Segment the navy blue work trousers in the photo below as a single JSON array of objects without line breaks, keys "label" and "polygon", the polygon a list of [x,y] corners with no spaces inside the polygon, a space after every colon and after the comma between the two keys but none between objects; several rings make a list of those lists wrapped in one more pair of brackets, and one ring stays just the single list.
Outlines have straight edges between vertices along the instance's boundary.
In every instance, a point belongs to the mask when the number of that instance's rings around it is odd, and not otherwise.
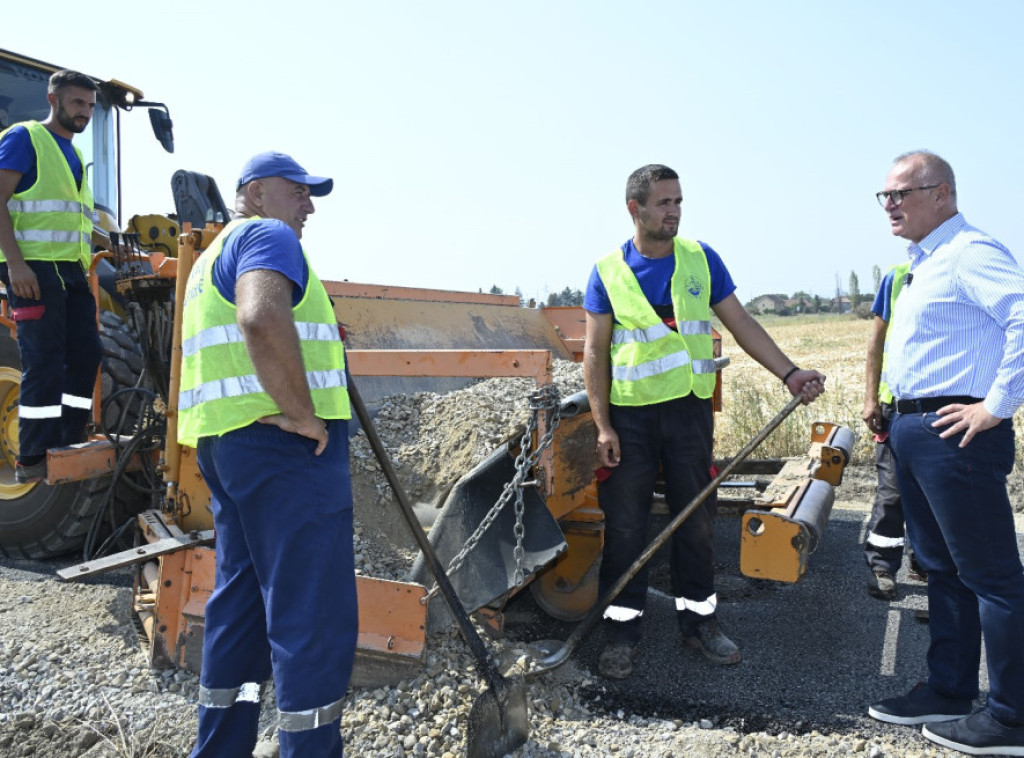
[{"label": "navy blue work trousers", "polygon": [[[691,395],[679,399],[647,406],[610,406],[610,421],[619,438],[621,454],[620,462],[598,486],[599,503],[605,518],[604,546],[599,576],[599,590],[602,595],[618,581],[648,545],[648,522],[659,472],[663,475],[667,505],[671,516],[678,514],[711,480],[713,433],[714,422],[712,401]],[[714,594],[713,523],[718,501],[713,493],[677,530],[670,540],[670,569],[673,593],[679,606],[682,601],[705,601]],[[648,587],[648,570],[646,565],[626,586],[612,605],[625,609],[643,611]],[[605,622],[610,638],[633,645],[641,638],[640,617],[630,620]]]},{"label": "navy blue work trousers", "polygon": [[[199,468],[210,487],[217,540],[215,589],[207,604],[200,685],[207,691],[252,690],[273,674],[282,725],[289,715],[337,706],[337,717],[313,727],[290,731],[279,728],[281,758],[341,758],[340,701],[346,694],[353,664],[358,627],[353,548],[353,520],[347,421],[330,421],[328,446],[320,457],[314,455],[315,441],[258,422],[221,436],[200,438],[198,453]],[[252,696],[211,708],[200,704],[198,738],[192,758],[250,758],[258,737],[259,701]]]},{"label": "navy blue work trousers", "polygon": [[19,458],[34,458],[44,455],[49,448],[77,443],[85,440],[85,428],[90,419],[92,397],[102,353],[96,321],[96,306],[85,272],[78,261],[32,261],[26,262],[36,275],[41,293],[41,300],[22,299],[11,291],[7,263],[0,263],[0,278],[5,284],[12,317],[17,323],[18,344],[22,367],[19,407]]},{"label": "navy blue work trousers", "polygon": [[909,535],[915,549],[915,558],[928,575],[929,626],[931,639],[927,657],[930,687],[947,696],[972,699],[978,695],[981,641],[984,636],[990,688],[986,706],[997,720],[1008,725],[1024,725],[1024,576],[1006,484],[1014,462],[1014,429],[1010,419],[976,435],[964,449],[959,447],[963,434],[944,439],[938,436],[946,427],[933,427],[938,414],[897,414],[890,430]]}]

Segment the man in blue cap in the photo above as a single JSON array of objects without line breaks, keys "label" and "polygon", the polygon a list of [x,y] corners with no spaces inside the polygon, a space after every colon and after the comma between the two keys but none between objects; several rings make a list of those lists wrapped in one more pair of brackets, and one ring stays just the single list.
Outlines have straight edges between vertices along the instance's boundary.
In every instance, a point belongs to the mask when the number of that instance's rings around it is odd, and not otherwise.
[{"label": "man in blue cap", "polygon": [[197,448],[199,467],[210,489],[216,536],[216,587],[207,604],[199,705],[199,730],[193,758],[252,755],[258,736],[261,685],[273,673],[278,709],[281,758],[341,758],[340,716],[353,662],[358,626],[353,551],[352,509],[347,424],[350,414],[343,347],[330,299],[299,243],[307,217],[315,211],[311,198],[329,194],[333,180],[310,175],[287,154],[259,153],[246,164],[238,181],[234,219],[196,262],[189,278],[183,313],[181,389],[179,395],[179,442]]}]

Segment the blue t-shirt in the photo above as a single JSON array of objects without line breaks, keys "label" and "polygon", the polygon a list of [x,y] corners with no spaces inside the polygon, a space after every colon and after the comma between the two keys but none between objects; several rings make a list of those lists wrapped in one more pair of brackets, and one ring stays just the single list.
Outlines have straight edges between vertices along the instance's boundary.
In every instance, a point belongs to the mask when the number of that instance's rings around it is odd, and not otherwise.
[{"label": "blue t-shirt", "polygon": [[212,278],[217,289],[230,303],[235,303],[235,285],[241,275],[252,270],[269,270],[278,272],[293,282],[292,306],[296,305],[302,299],[308,280],[308,269],[299,239],[292,228],[278,219],[261,219],[243,225],[230,234],[213,268]]},{"label": "blue t-shirt", "polygon": [[891,294],[893,285],[895,270],[891,268],[885,275],[880,286],[871,309],[873,313],[887,323],[890,321],[890,316]]},{"label": "blue t-shirt", "polygon": [[[675,256],[671,255],[660,258],[648,258],[641,255],[630,238],[622,246],[625,261],[636,277],[644,295],[660,317],[664,319],[674,317],[670,286],[675,267]],[[736,287],[720,256],[709,245],[698,241],[705,254],[710,273],[711,289],[709,304],[713,307],[733,293]],[[595,264],[589,279],[583,307],[587,311],[604,314],[613,312],[610,300]]]},{"label": "blue t-shirt", "polygon": [[[17,125],[10,128],[0,140],[0,169],[13,170],[23,175],[15,190],[15,194],[27,191],[37,180],[36,155],[29,132],[24,126]],[[83,173],[82,164],[72,145],[71,140],[50,132],[68,162],[79,189],[81,185]]]}]

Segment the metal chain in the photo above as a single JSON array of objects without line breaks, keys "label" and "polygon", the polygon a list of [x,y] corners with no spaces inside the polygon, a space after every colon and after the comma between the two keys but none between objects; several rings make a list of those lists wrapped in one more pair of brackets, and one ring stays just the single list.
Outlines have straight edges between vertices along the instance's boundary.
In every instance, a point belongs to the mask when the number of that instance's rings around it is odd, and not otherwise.
[{"label": "metal chain", "polygon": [[[514,578],[517,588],[525,582],[524,568],[525,552],[523,546],[525,534],[524,516],[525,508],[523,496],[524,488],[536,483],[528,481],[529,472],[536,464],[541,454],[552,442],[554,433],[560,422],[560,392],[555,384],[541,386],[529,399],[531,415],[520,441],[520,450],[515,462],[515,474],[510,482],[506,483],[500,496],[465,543],[463,548],[449,563],[447,574],[451,575],[460,569],[469,553],[474,549],[484,533],[497,518],[503,508],[515,497],[515,520],[514,532],[516,543],[513,553],[516,563]],[[534,433],[537,429],[540,412],[549,413],[548,427],[535,449],[531,450]],[[436,583],[425,599],[433,597],[439,589]]]}]

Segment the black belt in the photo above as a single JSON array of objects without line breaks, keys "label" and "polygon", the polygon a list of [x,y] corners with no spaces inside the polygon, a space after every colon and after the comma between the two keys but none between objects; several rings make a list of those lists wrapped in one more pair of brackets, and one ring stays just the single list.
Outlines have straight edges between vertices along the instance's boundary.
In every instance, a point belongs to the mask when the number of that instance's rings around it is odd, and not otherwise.
[{"label": "black belt", "polygon": [[974,404],[982,401],[982,399],[968,396],[941,396],[916,399],[895,399],[894,404],[898,414],[921,414],[935,412],[945,406],[952,404]]}]

